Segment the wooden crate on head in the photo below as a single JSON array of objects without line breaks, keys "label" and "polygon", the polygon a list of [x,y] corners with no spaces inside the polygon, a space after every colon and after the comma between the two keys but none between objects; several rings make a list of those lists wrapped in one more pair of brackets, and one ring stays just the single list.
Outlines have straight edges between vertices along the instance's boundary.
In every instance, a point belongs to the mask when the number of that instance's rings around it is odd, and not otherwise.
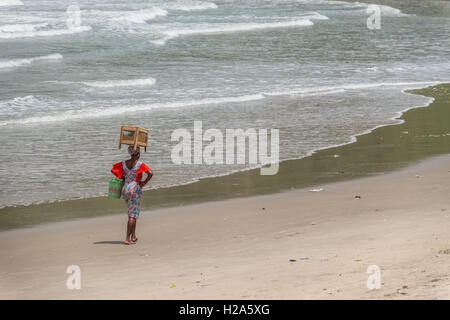
[{"label": "wooden crate on head", "polygon": [[121,129],[119,144],[119,149],[121,149],[122,144],[133,146],[135,150],[139,147],[144,147],[145,152],[147,152],[148,138],[148,130],[138,126],[123,125]]}]

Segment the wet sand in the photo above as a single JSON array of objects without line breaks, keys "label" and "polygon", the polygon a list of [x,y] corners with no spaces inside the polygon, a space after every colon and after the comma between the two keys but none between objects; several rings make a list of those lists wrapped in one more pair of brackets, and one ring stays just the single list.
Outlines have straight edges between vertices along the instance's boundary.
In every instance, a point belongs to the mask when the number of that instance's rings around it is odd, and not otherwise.
[{"label": "wet sand", "polygon": [[[44,225],[29,229],[19,229],[0,233],[0,299],[76,299],[118,298],[123,299],[326,299],[409,299],[450,299],[450,199],[450,155],[430,159],[396,172],[348,181],[313,186],[324,190],[312,193],[311,188],[293,190],[282,193],[221,201],[143,212],[137,230],[139,241],[134,247],[122,245],[125,229],[126,215],[113,216]],[[81,272],[81,290],[68,290],[66,286],[68,265],[79,265]],[[381,289],[369,290],[365,284],[368,278],[367,267],[377,265],[381,272]]]}]

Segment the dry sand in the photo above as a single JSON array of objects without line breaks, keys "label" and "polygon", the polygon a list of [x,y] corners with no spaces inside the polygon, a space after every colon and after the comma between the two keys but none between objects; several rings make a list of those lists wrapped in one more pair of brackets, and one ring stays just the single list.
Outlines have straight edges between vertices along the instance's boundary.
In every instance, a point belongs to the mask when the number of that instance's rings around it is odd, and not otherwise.
[{"label": "dry sand", "polygon": [[[127,299],[298,299],[450,299],[450,156],[440,156],[396,172],[362,179],[319,186],[324,191],[294,190],[284,193],[201,204],[142,213],[137,229],[139,240],[135,246],[122,245],[127,214],[45,225],[34,228],[0,232],[0,299],[78,299],[114,298]],[[77,264],[81,270],[81,290],[66,289],[66,267]],[[366,285],[369,265],[378,265],[381,271],[381,289],[369,290]]]}]

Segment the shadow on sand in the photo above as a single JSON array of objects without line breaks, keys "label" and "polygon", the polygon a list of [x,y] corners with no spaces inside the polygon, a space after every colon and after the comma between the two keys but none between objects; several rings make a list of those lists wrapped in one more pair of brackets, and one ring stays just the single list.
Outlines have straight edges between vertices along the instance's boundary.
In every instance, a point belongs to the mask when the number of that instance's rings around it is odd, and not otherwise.
[{"label": "shadow on sand", "polygon": [[124,241],[99,241],[97,242],[93,242],[93,244],[119,244],[123,245],[124,243]]}]

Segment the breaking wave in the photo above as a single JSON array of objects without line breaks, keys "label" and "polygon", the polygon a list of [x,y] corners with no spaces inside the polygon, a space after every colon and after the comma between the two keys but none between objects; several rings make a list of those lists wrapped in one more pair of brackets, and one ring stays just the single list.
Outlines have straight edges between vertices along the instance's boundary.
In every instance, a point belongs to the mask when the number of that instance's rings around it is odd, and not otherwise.
[{"label": "breaking wave", "polygon": [[0,69],[9,68],[20,67],[26,65],[32,64],[33,62],[45,60],[58,60],[63,58],[62,54],[57,53],[53,53],[55,54],[50,54],[48,55],[29,58],[16,59],[6,60],[0,60]]},{"label": "breaking wave", "polygon": [[151,86],[155,84],[156,80],[153,78],[147,78],[145,79],[140,79],[118,80],[113,80],[97,81],[81,82],[85,85],[90,87],[101,88],[125,87],[130,86]]},{"label": "breaking wave", "polygon": [[169,40],[181,36],[203,34],[211,34],[244,32],[249,31],[278,28],[299,27],[312,26],[313,22],[309,19],[302,19],[300,20],[288,21],[284,22],[262,23],[239,23],[219,25],[185,29],[181,29],[169,30],[161,32],[163,36],[163,38],[151,41],[153,43],[159,45],[163,45]]}]

